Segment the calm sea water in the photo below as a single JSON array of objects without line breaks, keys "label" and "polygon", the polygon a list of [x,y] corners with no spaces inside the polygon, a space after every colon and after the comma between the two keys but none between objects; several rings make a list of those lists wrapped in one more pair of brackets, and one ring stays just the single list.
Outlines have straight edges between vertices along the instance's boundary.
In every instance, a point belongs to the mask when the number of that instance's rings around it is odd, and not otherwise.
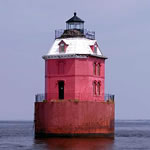
[{"label": "calm sea water", "polygon": [[134,121],[116,121],[116,126],[115,124],[116,129],[115,138],[114,140],[109,139],[97,138],[60,138],[38,139],[40,140],[34,139],[34,133],[33,124],[32,122],[8,121],[0,121],[0,150],[150,150],[150,121],[145,120],[141,121],[140,120],[136,121],[132,120]]}]

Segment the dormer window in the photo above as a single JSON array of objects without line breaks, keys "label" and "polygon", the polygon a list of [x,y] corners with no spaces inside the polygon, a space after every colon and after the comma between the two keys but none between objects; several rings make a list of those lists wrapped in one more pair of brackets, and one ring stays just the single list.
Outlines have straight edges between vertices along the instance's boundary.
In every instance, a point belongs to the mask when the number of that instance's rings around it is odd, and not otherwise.
[{"label": "dormer window", "polygon": [[61,43],[60,46],[60,50],[61,52],[65,52],[65,47],[64,43]]},{"label": "dormer window", "polygon": [[94,53],[97,53],[97,45],[95,43],[94,48]]},{"label": "dormer window", "polygon": [[66,51],[66,49],[68,45],[62,40],[58,45],[59,45],[59,52],[61,53],[65,53]]},{"label": "dormer window", "polygon": [[95,44],[90,46],[94,54],[97,54],[97,50],[98,46],[96,41]]}]

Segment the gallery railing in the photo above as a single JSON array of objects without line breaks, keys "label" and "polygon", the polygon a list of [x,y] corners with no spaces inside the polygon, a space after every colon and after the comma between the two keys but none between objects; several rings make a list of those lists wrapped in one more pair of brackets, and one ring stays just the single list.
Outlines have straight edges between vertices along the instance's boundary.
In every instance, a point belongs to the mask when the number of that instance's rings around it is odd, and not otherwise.
[{"label": "gallery railing", "polygon": [[[89,29],[83,29],[85,30],[80,30],[80,33],[85,37],[89,39],[95,40],[95,32],[93,31],[87,30]],[[57,29],[59,30],[55,30],[55,39],[61,38],[64,33],[64,31],[67,31],[63,29]],[[80,35],[80,34],[79,33],[79,35]]]},{"label": "gallery railing", "polygon": [[45,94],[36,94],[35,97],[35,102],[43,102],[44,99],[45,101]]},{"label": "gallery railing", "polygon": [[[105,102],[106,101],[111,101],[109,100],[114,101],[115,95],[110,94],[100,95],[93,95],[90,93],[91,94],[86,94],[86,97],[85,94],[80,93],[76,93],[76,98],[77,96],[80,100],[81,99],[83,95],[85,99],[87,98],[88,100],[88,97],[94,96],[96,98],[100,98],[104,97]],[[45,94],[36,94],[35,97],[35,101],[38,102],[43,102],[45,99]],[[71,97],[73,94],[74,93],[65,93],[65,97]],[[53,97],[57,97],[55,96],[58,95],[58,93],[53,93],[49,94]]]},{"label": "gallery railing", "polygon": [[111,94],[105,94],[104,99],[106,101],[110,100],[114,101],[115,95]]}]

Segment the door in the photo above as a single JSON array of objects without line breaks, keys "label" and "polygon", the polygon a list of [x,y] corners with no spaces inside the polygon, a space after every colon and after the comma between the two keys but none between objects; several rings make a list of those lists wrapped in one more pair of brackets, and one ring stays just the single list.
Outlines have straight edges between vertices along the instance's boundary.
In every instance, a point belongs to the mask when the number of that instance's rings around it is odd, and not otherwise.
[{"label": "door", "polygon": [[58,84],[59,95],[59,99],[64,99],[64,81],[59,81]]}]

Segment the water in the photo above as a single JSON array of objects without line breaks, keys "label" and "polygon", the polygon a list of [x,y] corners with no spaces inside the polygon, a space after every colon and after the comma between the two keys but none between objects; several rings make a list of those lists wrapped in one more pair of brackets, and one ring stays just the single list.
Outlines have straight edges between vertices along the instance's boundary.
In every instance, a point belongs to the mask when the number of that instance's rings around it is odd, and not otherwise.
[{"label": "water", "polygon": [[38,139],[34,139],[34,135],[33,124],[32,122],[8,121],[0,121],[0,150],[150,150],[150,121],[142,120],[144,121],[123,121],[119,120],[121,121],[116,121],[115,138],[114,140],[110,139],[96,138],[60,138]]}]

